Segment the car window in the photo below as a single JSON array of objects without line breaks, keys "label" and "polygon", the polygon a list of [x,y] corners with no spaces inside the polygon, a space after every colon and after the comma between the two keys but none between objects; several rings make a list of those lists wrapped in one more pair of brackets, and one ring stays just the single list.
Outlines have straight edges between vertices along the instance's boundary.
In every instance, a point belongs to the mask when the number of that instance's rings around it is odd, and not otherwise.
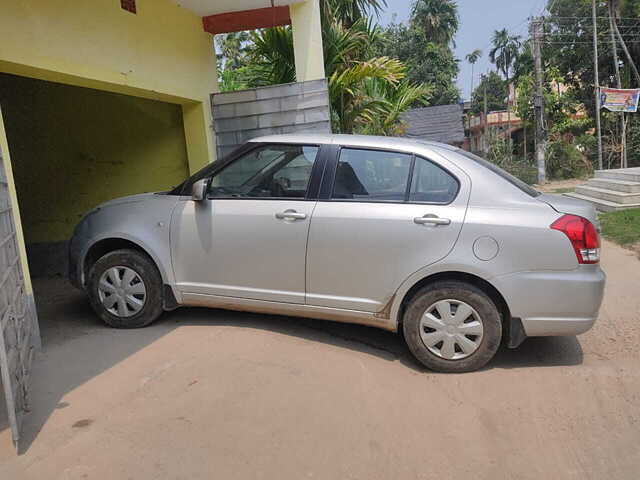
[{"label": "car window", "polygon": [[319,148],[315,146],[295,145],[270,145],[252,151],[236,160],[213,177],[210,184],[208,194],[209,198],[304,198],[311,175],[312,168],[318,153]]},{"label": "car window", "polygon": [[404,201],[410,171],[412,155],[394,152],[346,148],[341,149],[334,184],[332,198],[337,199],[343,199],[369,201]]},{"label": "car window", "polygon": [[458,191],[458,182],[453,176],[443,169],[432,162],[421,157],[416,157],[412,178],[409,201],[419,202],[440,203],[446,204],[452,202]]}]

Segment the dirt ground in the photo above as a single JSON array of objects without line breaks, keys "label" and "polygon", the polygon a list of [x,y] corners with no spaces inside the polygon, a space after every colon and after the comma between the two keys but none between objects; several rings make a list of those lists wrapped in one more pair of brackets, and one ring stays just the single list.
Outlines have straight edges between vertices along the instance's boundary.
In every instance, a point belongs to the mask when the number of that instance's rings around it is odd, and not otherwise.
[{"label": "dirt ground", "polygon": [[559,180],[549,181],[543,184],[539,185],[533,185],[538,190],[547,193],[561,193],[565,191],[572,191],[578,186],[587,182],[583,179],[568,179],[566,180]]},{"label": "dirt ground", "polygon": [[597,326],[581,337],[529,339],[517,350],[504,350],[481,372],[459,375],[436,374],[422,369],[411,357],[399,337],[387,332],[351,325],[199,309],[182,309],[171,313],[149,328],[131,331],[111,330],[99,324],[83,296],[58,281],[38,282],[39,306],[44,346],[33,375],[33,409],[26,419],[20,456],[14,454],[5,418],[0,420],[0,479],[363,479],[638,479],[640,468],[640,263],[632,253],[605,241],[602,265],[608,275],[606,296]]}]

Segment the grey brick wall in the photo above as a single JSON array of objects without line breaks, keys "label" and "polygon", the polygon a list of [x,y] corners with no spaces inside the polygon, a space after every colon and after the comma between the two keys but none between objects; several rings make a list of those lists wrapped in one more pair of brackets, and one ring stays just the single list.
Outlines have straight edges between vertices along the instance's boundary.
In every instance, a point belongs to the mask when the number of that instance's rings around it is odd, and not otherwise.
[{"label": "grey brick wall", "polygon": [[5,403],[9,416],[4,417],[4,412],[0,413],[5,419],[7,417],[16,449],[18,445],[23,417],[29,410],[29,381],[34,355],[40,344],[39,328],[33,295],[27,291],[21,262],[17,236],[9,190],[9,186],[1,151],[0,152],[0,379],[0,390],[4,389],[4,402],[0,400],[0,410]]},{"label": "grey brick wall", "polygon": [[218,158],[221,158],[250,139],[260,136],[298,132],[316,132],[331,133],[327,83],[324,79],[231,92],[221,93],[211,95],[213,118],[213,126],[216,137]]}]

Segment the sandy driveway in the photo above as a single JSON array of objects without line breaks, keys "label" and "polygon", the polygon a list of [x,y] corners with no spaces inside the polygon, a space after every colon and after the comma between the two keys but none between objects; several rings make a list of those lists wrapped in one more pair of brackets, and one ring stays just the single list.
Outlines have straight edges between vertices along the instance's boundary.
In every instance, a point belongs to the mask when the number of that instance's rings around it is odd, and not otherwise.
[{"label": "sandy driveway", "polygon": [[539,479],[543,478],[596,479],[638,479],[640,474],[640,263],[632,253],[605,242],[603,265],[608,275],[606,298],[596,328],[579,338],[530,339],[516,351],[503,350],[487,369],[473,374],[447,375],[430,373],[417,365],[396,335],[363,327],[229,312],[186,309],[174,312],[150,328],[128,332],[106,329],[96,322],[82,296],[60,287],[40,303],[45,348],[34,375],[34,407],[26,422],[23,456],[14,456],[5,422],[0,419],[0,479],[304,479]]}]

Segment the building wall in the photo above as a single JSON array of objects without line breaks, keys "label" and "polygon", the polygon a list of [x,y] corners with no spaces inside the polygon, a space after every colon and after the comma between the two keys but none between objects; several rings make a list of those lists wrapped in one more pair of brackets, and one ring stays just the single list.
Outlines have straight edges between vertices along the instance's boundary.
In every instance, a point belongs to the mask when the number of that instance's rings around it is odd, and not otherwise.
[{"label": "building wall", "polygon": [[217,90],[216,68],[211,35],[203,31],[201,18],[169,0],[136,0],[137,15],[121,9],[119,0],[70,1],[66,0],[14,0],[2,2],[0,17],[0,30],[3,34],[0,44],[0,72],[9,73],[180,104],[183,110],[186,142],[190,168],[196,170],[215,158],[210,121],[209,95]]},{"label": "building wall", "polygon": [[65,254],[63,244],[71,235],[76,224],[85,213],[104,201],[130,194],[166,189],[181,182],[188,176],[188,160],[180,105],[90,89],[58,84],[0,73],[0,98],[21,214],[25,240],[29,250],[32,270],[35,276],[51,270],[51,264],[59,265],[54,269],[62,269],[58,257]]},{"label": "building wall", "polygon": [[305,131],[327,133],[331,133],[328,92],[326,80],[323,79],[240,91],[214,94],[211,99],[214,121],[214,128],[217,133],[218,156],[222,157],[250,139],[265,135],[282,134]]}]

